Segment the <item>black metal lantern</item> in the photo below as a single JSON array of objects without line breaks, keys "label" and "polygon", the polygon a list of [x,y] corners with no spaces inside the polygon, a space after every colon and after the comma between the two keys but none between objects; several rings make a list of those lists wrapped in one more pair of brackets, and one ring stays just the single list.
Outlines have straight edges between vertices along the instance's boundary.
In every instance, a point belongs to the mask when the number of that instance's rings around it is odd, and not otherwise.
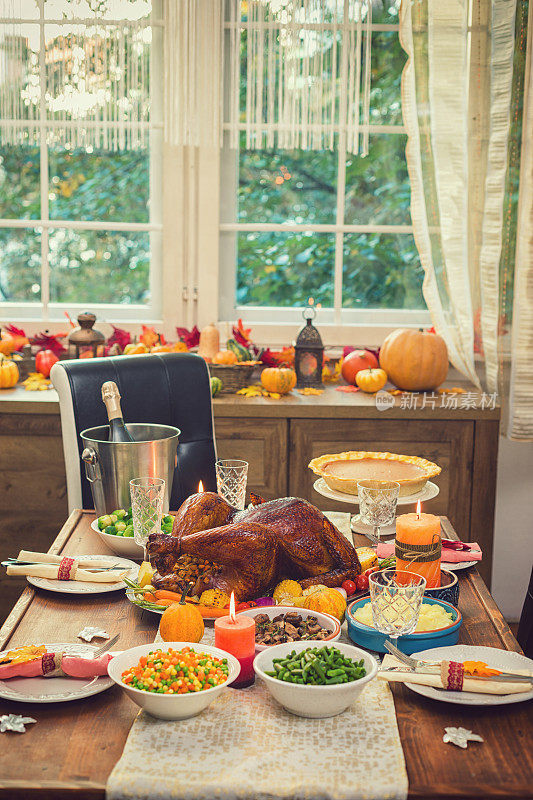
[{"label": "black metal lantern", "polygon": [[68,336],[69,354],[69,358],[81,358],[89,351],[93,357],[97,357],[98,353],[98,348],[105,344],[105,336],[99,331],[92,329],[96,320],[96,316],[89,312],[84,312],[79,315],[77,319],[79,325],[73,329]]},{"label": "black metal lantern", "polygon": [[320,334],[312,323],[317,311],[311,305],[303,311],[303,316],[306,320],[306,324],[299,333],[295,343],[295,369],[297,377],[297,388],[319,388],[322,384],[322,373],[324,348]]}]

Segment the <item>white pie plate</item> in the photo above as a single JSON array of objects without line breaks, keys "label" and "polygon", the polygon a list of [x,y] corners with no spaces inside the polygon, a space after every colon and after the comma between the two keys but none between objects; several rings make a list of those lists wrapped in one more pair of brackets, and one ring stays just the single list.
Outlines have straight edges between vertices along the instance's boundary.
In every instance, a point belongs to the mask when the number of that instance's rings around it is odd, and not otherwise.
[{"label": "white pie plate", "polygon": [[[106,676],[87,679],[80,679],[67,677],[47,678],[42,677],[26,678],[22,677],[5,680],[0,680],[0,697],[14,701],[28,703],[46,703],[65,702],[80,699],[94,695],[109,689],[113,684],[112,679]],[[93,645],[82,643],[46,643],[46,648],[48,652],[62,651],[70,655],[77,655],[88,656],[98,648]],[[3,650],[0,656],[8,652]]]},{"label": "white pie plate", "polygon": [[[110,592],[124,589],[125,585],[122,580],[112,583],[96,583],[80,581],[63,581],[45,578],[26,576],[29,583],[39,588],[58,593],[77,594],[97,594]],[[130,560],[116,556],[106,555],[84,555],[79,557],[89,561],[109,561],[110,566],[118,565],[129,569],[127,577],[132,580],[136,580],[139,569],[139,565]]]},{"label": "white pie plate", "polygon": [[[314,490],[323,496],[336,501],[347,503],[353,506],[359,504],[357,495],[350,494],[331,489],[323,478],[318,478],[313,485]],[[427,501],[436,497],[439,493],[439,487],[434,483],[428,480],[422,490],[416,494],[399,497],[397,506],[413,504],[419,501]]]},{"label": "white pie plate", "polygon": [[[432,660],[452,660],[456,661],[475,660],[484,661],[488,666],[503,670],[533,670],[533,660],[519,653],[490,647],[476,646],[460,644],[452,646],[428,649],[415,654],[411,657]],[[469,692],[455,692],[406,682],[407,687],[413,691],[426,697],[445,702],[464,705],[485,706],[512,704],[533,699],[533,690],[507,695],[491,695]]]}]

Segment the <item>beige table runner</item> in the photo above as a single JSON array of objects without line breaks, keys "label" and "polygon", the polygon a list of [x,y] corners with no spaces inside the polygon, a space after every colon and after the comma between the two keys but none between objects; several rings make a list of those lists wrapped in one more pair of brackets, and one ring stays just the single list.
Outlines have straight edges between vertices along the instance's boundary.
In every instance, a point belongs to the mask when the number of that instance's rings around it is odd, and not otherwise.
[{"label": "beige table runner", "polygon": [[[338,716],[326,719],[305,719],[290,714],[274,701],[261,681],[245,690],[227,690],[197,717],[177,722],[158,720],[141,711],[131,729],[121,758],[110,775],[107,786],[107,800],[274,800],[278,798],[304,800],[406,800],[408,785],[403,753],[399,737],[392,695],[386,682],[375,680],[369,684],[349,710]],[[214,642],[214,629],[208,627],[203,640],[207,645]],[[342,641],[350,642],[343,629]]]}]

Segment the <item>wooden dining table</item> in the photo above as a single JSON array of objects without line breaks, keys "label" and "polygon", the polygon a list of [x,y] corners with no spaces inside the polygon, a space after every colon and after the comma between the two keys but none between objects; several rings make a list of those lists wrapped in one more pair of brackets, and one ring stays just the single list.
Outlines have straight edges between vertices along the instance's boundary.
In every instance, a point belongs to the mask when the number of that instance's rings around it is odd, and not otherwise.
[{"label": "wooden dining table", "polygon": [[[391,685],[409,781],[409,798],[420,800],[486,800],[492,798],[533,798],[533,701],[502,706],[463,706],[440,702],[417,695],[399,684]],[[34,717],[37,723],[28,726],[26,734],[0,733],[0,799],[23,800],[103,800],[107,779],[119,758],[138,709],[117,686],[100,694],[76,701],[44,705],[19,703],[0,699],[0,715],[12,713]],[[76,642],[79,631],[88,624],[103,628],[111,635],[120,634],[117,650],[154,641],[159,617],[132,605],[122,591],[89,595],[60,594],[27,587],[0,631],[0,650],[55,641]],[[459,606],[463,616],[459,643],[488,646],[520,652],[519,646],[475,567],[459,572],[460,588]],[[51,553],[73,556],[110,552],[90,526],[94,513],[77,510],[71,514],[50,549]],[[471,743],[466,751],[443,742],[444,727],[460,725],[481,735],[485,743]],[[443,533],[448,538],[458,538],[449,521],[442,517]],[[349,754],[350,742],[339,742],[339,759]],[[362,536],[356,544],[368,544]],[[354,731],[354,736],[364,735],[364,731]]]}]

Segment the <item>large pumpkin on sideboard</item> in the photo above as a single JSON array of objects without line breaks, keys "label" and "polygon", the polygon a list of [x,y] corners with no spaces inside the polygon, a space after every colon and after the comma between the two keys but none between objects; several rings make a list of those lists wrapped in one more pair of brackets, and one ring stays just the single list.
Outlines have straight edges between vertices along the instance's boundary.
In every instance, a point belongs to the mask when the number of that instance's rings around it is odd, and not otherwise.
[{"label": "large pumpkin on sideboard", "polygon": [[412,329],[398,329],[387,336],[381,348],[379,357],[380,365],[385,371],[392,382],[400,389],[408,391],[422,391],[433,390],[440,386],[446,378],[448,370],[448,356],[446,344],[438,334]]}]

